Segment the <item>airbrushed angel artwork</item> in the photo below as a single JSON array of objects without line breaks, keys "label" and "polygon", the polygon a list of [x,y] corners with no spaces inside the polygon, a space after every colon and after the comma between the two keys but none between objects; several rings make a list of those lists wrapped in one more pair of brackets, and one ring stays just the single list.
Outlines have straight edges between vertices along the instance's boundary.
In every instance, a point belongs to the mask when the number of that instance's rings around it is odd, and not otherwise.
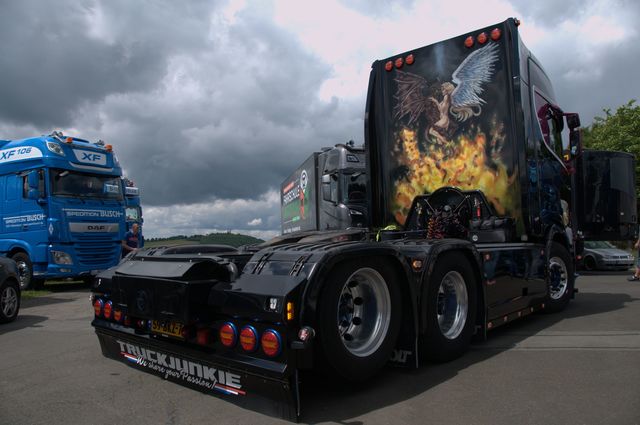
[{"label": "airbrushed angel artwork", "polygon": [[[431,192],[443,186],[452,186],[464,190],[481,189],[499,215],[509,215],[519,209],[519,194],[510,192],[510,186],[514,179],[513,160],[510,149],[505,149],[505,124],[500,113],[500,105],[492,105],[490,116],[483,116],[483,106],[490,100],[489,88],[495,92],[505,85],[494,83],[501,78],[501,70],[497,69],[500,47],[500,43],[490,43],[471,52],[462,60],[452,64],[451,68],[455,67],[448,80],[444,81],[434,72],[430,72],[432,64],[424,64],[422,75],[406,71],[397,70],[394,78],[395,92],[392,112],[395,123],[393,155],[394,155],[392,206],[395,220],[400,224],[404,224],[412,199],[417,195]],[[449,65],[445,58],[436,58],[435,63],[444,63]]]}]

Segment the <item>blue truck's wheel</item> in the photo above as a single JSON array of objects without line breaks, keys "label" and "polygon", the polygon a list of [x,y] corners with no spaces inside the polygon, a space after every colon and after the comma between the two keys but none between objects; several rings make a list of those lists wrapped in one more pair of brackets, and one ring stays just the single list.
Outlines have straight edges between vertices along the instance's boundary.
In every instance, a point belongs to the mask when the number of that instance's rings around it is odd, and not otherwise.
[{"label": "blue truck's wheel", "polygon": [[322,352],[330,367],[343,377],[352,381],[362,381],[374,375],[389,359],[395,346],[400,327],[401,315],[401,297],[394,272],[388,265],[380,261],[360,259],[339,264],[326,280],[319,301],[319,338]]},{"label": "blue truck's wheel", "polygon": [[477,299],[477,291],[475,277],[468,261],[461,253],[445,253],[437,259],[434,269],[423,291],[422,308],[426,318],[426,328],[424,334],[420,338],[420,353],[422,357],[435,362],[443,362],[453,360],[465,352],[472,338],[475,326]]},{"label": "blue truck's wheel", "polygon": [[570,254],[564,246],[556,242],[551,242],[549,256],[547,272],[548,294],[544,311],[550,313],[562,311],[568,304],[573,294],[574,288],[574,275],[573,264],[570,260]]},{"label": "blue truck's wheel", "polygon": [[33,285],[33,269],[32,263],[29,257],[25,252],[19,252],[15,254],[10,258],[16,262],[18,270],[18,277],[21,291],[22,290],[30,289]]},{"label": "blue truck's wheel", "polygon": [[18,314],[20,306],[20,290],[17,282],[8,278],[5,282],[0,283],[0,323],[7,323],[15,320]]}]

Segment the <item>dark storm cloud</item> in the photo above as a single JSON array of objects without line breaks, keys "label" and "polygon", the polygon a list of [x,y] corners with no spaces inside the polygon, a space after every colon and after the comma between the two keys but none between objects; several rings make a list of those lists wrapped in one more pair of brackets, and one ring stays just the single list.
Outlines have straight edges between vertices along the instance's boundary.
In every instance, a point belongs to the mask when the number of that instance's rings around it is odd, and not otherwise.
[{"label": "dark storm cloud", "polygon": [[[177,1],[152,2],[153,10],[148,10],[145,3],[122,1],[97,2],[93,1],[27,1],[2,1],[0,17],[0,112],[0,120],[20,124],[30,124],[44,128],[69,126],[73,123],[74,115],[79,109],[112,93],[124,93],[149,90],[156,86],[165,73],[168,56],[174,51],[201,45],[204,37],[196,32],[190,33],[192,28],[206,25],[207,14],[203,14],[203,4],[191,2],[187,8]],[[181,26],[174,27],[172,18],[179,12],[181,16]]]}]

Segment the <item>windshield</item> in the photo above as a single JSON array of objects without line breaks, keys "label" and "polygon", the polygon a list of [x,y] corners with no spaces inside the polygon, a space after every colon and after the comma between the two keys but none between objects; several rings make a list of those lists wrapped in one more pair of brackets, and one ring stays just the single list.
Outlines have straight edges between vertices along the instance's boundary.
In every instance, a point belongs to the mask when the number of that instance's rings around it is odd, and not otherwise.
[{"label": "windshield", "polygon": [[123,200],[121,185],[119,177],[88,174],[65,170],[55,169],[51,171],[51,191],[54,196],[109,200]]},{"label": "windshield", "polygon": [[347,173],[341,175],[342,186],[341,195],[343,204],[366,204],[366,174],[362,171],[357,171],[359,172]]},{"label": "windshield", "polygon": [[141,217],[141,214],[140,207],[132,207],[130,206],[125,208],[125,210],[126,220],[130,222],[139,222]]},{"label": "windshield", "polygon": [[614,246],[610,243],[606,241],[586,241],[584,244],[585,248],[592,249],[604,249],[617,248]]}]

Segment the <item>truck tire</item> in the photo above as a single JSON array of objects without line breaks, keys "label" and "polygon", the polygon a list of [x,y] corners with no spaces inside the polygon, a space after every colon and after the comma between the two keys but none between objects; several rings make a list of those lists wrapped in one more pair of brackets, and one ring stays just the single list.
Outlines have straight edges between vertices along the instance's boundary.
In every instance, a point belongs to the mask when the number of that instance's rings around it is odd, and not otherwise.
[{"label": "truck tire", "polygon": [[551,242],[547,274],[548,292],[547,299],[544,311],[548,313],[553,313],[561,311],[566,307],[572,296],[574,288],[574,272],[569,253],[565,247],[559,243],[555,242]]},{"label": "truck tire", "polygon": [[20,292],[18,283],[11,279],[7,279],[0,284],[0,323],[6,323],[14,321],[18,314],[20,306]]},{"label": "truck tire", "polygon": [[18,274],[20,289],[24,290],[32,288],[33,284],[33,268],[32,263],[29,257],[26,253],[22,252],[17,252],[10,258],[16,262],[18,270]]},{"label": "truck tire", "polygon": [[420,356],[433,362],[445,362],[453,360],[461,355],[467,350],[474,332],[477,301],[477,289],[475,276],[467,259],[461,253],[446,253],[437,259],[434,269],[423,292],[422,308],[426,310],[426,327],[425,332],[419,339]]},{"label": "truck tire", "polygon": [[358,259],[340,264],[330,274],[326,280],[319,299],[319,315],[318,336],[322,353],[329,367],[349,381],[361,381],[371,377],[390,360],[400,330],[402,301],[395,273],[389,265],[372,259]]}]

